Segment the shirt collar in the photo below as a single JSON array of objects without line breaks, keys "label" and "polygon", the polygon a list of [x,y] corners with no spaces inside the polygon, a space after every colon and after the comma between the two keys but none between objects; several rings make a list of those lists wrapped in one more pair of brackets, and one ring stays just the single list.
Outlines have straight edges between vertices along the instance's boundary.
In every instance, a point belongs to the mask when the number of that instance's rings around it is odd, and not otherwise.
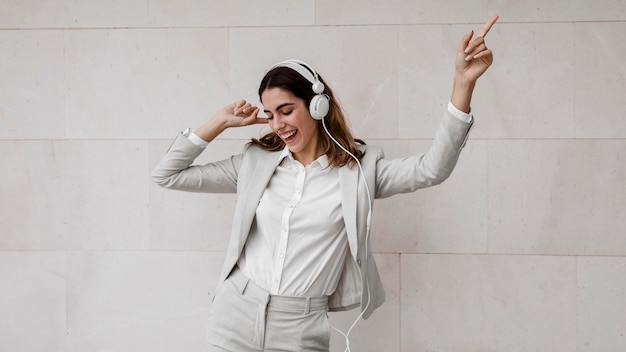
[{"label": "shirt collar", "polygon": [[[312,164],[318,163],[321,168],[322,169],[326,169],[329,165],[328,157],[324,154],[323,154],[315,160]],[[286,158],[291,161],[294,162],[296,161],[288,148],[288,146],[285,146],[280,155],[279,160],[282,160],[281,161]]]}]

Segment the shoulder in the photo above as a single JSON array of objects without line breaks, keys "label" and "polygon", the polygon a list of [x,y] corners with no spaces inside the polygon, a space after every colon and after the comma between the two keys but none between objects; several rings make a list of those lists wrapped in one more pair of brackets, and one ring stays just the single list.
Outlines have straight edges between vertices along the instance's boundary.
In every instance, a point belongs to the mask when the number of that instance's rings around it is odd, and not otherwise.
[{"label": "shoulder", "polygon": [[378,160],[382,158],[384,158],[384,151],[382,147],[374,145],[360,145],[356,147],[364,153],[363,158],[364,161],[370,160],[375,159],[373,160]]},{"label": "shoulder", "polygon": [[255,164],[260,162],[264,162],[270,160],[274,160],[280,155],[281,151],[269,151],[253,143],[247,143],[243,148],[242,154],[242,159],[244,163],[250,163]]},{"label": "shoulder", "polygon": [[262,148],[258,145],[251,142],[247,142],[243,147],[243,151],[242,154],[250,154],[257,155],[271,153],[271,152],[267,150]]},{"label": "shoulder", "polygon": [[383,148],[382,147],[375,145],[363,144],[357,146],[358,149],[364,151],[374,151],[381,150],[382,152]]}]

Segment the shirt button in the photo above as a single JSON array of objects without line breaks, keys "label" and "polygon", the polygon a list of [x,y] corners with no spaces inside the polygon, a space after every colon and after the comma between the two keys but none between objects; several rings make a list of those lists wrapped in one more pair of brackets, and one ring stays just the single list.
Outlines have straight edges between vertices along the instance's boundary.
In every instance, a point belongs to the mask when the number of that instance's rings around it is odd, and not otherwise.
[{"label": "shirt button", "polygon": [[361,260],[359,260],[361,259],[357,260],[357,263],[360,268],[361,264]]}]

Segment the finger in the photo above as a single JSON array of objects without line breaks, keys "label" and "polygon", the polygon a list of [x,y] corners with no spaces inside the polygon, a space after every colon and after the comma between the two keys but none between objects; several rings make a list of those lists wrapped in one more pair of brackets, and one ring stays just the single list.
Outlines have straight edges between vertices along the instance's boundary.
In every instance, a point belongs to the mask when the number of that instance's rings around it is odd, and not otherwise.
[{"label": "finger", "polygon": [[239,111],[245,115],[250,107],[251,107],[251,104],[249,103],[245,103],[244,105],[239,108]]},{"label": "finger", "polygon": [[245,125],[256,124],[265,124],[269,121],[265,118],[259,118],[258,116],[259,110],[260,109],[255,107],[253,111],[249,115],[244,118],[244,123]]},{"label": "finger", "polygon": [[490,30],[491,28],[499,18],[499,15],[495,15],[485,24],[479,33],[478,36],[483,37],[485,37]]},{"label": "finger", "polygon": [[[241,108],[240,112],[240,116],[244,118],[245,119],[250,119],[255,120],[259,112],[259,108],[250,104],[251,103],[247,103],[244,107]],[[252,122],[255,123],[257,122]]]},{"label": "finger", "polygon": [[483,43],[473,49],[472,50],[469,54],[468,52],[465,58],[466,61],[471,61],[474,57],[475,59],[477,55],[483,51],[487,50],[487,48],[485,44]]},{"label": "finger", "polygon": [[473,57],[473,59],[480,59],[480,58],[492,56],[492,51],[490,49],[486,49],[486,50],[480,52]]},{"label": "finger", "polygon": [[247,103],[249,105],[245,100],[239,100],[234,103],[233,114],[237,115],[241,113],[244,109]]},{"label": "finger", "polygon": [[244,100],[239,100],[235,101],[234,105],[234,109],[238,109],[246,103],[246,101]]},{"label": "finger", "polygon": [[260,113],[260,109],[255,107],[255,111],[253,112],[252,117],[254,118],[255,124],[266,124],[269,122],[267,118],[259,117],[258,116],[259,111]]},{"label": "finger", "polygon": [[473,30],[470,30],[469,33],[464,36],[458,48],[459,52],[464,51],[465,51],[469,44],[472,38],[474,33]]},{"label": "finger", "polygon": [[470,41],[464,51],[467,55],[468,54],[471,52],[477,50],[475,49],[481,45],[484,45],[484,38],[479,36],[477,36],[477,37]]}]

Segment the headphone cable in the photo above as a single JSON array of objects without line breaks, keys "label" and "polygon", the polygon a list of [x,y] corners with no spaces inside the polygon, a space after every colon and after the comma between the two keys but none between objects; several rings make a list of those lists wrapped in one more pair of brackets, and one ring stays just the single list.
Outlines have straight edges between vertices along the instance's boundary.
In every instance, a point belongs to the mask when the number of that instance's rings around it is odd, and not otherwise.
[{"label": "headphone cable", "polygon": [[[371,226],[372,203],[370,191],[360,162],[357,157],[340,144],[329,132],[325,123],[325,118],[322,118],[322,123],[324,130],[329,137],[337,146],[354,159],[363,178],[365,188],[367,193],[368,207],[369,207],[366,222],[365,260],[365,270],[367,270],[369,253],[369,238]],[[350,327],[345,333],[331,325],[332,329],[344,336],[346,344],[346,348],[343,352],[351,352],[349,338],[349,336],[353,329],[369,307],[371,301],[370,296],[371,296],[368,277],[366,272],[365,281],[367,292],[367,301],[365,306]]]}]

